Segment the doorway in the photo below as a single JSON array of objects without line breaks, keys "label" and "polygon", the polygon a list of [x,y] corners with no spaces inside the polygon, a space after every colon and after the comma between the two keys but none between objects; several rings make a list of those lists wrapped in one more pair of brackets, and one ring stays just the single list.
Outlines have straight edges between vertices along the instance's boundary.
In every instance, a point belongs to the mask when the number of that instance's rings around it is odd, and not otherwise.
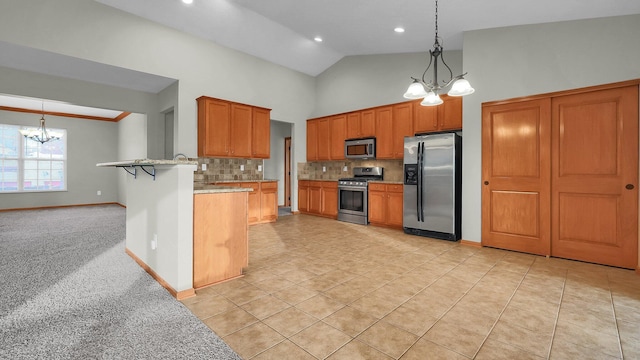
[{"label": "doorway", "polygon": [[284,207],[291,207],[291,137],[286,137],[284,140],[284,162],[285,166],[284,169]]}]

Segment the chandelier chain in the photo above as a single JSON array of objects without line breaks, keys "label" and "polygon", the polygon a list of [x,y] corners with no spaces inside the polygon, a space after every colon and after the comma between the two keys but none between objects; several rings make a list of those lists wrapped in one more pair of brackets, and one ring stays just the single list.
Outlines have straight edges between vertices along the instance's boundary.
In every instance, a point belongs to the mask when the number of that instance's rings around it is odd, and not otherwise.
[{"label": "chandelier chain", "polygon": [[438,0],[435,0],[435,36],[437,42],[438,36]]}]

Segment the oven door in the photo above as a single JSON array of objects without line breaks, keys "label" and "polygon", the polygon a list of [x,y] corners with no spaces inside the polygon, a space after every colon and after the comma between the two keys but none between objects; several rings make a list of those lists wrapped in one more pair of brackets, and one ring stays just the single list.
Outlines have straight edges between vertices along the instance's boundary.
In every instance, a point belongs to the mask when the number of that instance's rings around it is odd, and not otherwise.
[{"label": "oven door", "polygon": [[339,195],[338,193],[339,206],[338,211],[339,213],[363,216],[368,216],[368,209],[367,188],[360,187],[340,186],[338,187]]}]

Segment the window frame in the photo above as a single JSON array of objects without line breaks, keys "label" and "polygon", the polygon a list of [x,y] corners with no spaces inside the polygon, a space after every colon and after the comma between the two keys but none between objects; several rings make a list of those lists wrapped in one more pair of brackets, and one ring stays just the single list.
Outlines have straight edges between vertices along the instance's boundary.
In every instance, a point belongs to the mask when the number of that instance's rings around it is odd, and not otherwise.
[{"label": "window frame", "polygon": [[[6,190],[0,187],[0,194],[35,193],[58,192],[64,192],[68,191],[68,155],[67,130],[59,128],[46,128],[52,133],[57,133],[61,134],[60,139],[53,141],[64,141],[63,154],[61,159],[51,157],[45,158],[39,156],[35,157],[28,157],[26,152],[34,149],[26,145],[31,141],[35,143],[38,156],[40,153],[41,148],[44,144],[28,139],[20,133],[20,130],[32,129],[32,126],[0,123],[0,126],[13,127],[17,132],[17,139],[19,151],[17,157],[11,157],[1,156],[0,161],[4,161],[8,160],[17,162],[17,185],[15,190]],[[25,189],[25,172],[32,169],[25,169],[28,161],[35,161],[62,162],[62,168],[63,174],[62,183],[62,187],[53,189],[49,188],[45,189]],[[36,182],[49,180],[56,181],[49,176],[48,178],[40,178],[40,169],[36,169],[37,175],[35,180]],[[2,175],[0,181],[4,181]],[[53,171],[50,164],[51,173]]]}]

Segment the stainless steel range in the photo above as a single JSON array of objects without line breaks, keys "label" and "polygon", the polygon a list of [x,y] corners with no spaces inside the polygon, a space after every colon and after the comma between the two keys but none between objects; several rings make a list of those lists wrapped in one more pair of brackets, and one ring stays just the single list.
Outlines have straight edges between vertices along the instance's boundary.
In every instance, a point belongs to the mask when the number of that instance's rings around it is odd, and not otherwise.
[{"label": "stainless steel range", "polygon": [[383,167],[355,167],[353,170],[353,177],[339,179],[338,184],[338,220],[360,224],[368,225],[368,181],[374,180],[383,181]]}]

